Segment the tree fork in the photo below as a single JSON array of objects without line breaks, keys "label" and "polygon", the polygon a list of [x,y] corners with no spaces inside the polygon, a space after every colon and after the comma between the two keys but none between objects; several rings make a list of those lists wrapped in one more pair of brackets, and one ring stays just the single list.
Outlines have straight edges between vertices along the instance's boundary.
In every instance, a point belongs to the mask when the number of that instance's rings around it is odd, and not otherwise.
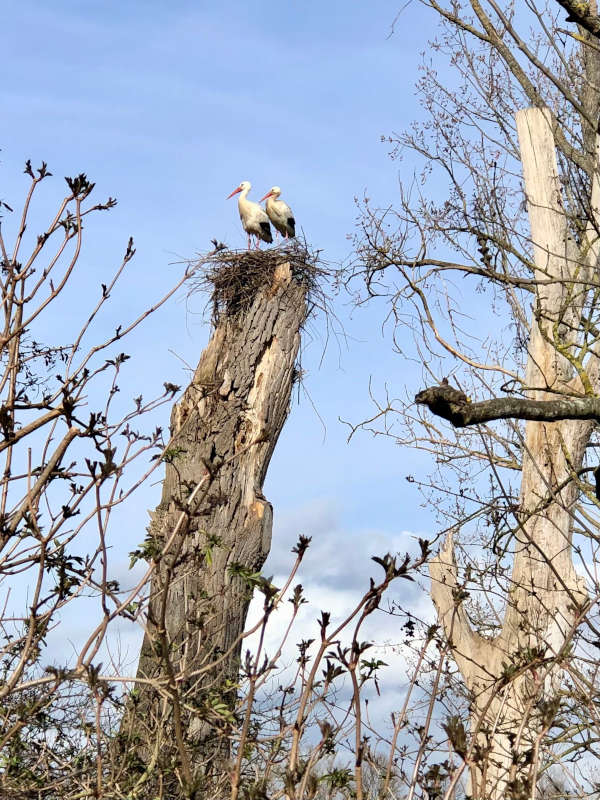
[{"label": "tree fork", "polygon": [[166,468],[161,501],[153,514],[144,546],[155,564],[145,632],[137,674],[138,682],[121,727],[121,751],[132,753],[140,781],[146,788],[171,768],[174,773],[168,796],[197,797],[210,787],[211,796],[226,796],[230,739],[243,633],[254,583],[247,578],[259,572],[271,548],[272,507],[261,492],[268,466],[288,413],[303,323],[308,315],[307,297],[316,289],[317,270],[304,249],[296,247],[289,250],[234,254],[227,251],[214,255],[214,267],[200,283],[212,285],[216,327],[200,359],[192,381],[171,414],[171,443],[165,454]]}]

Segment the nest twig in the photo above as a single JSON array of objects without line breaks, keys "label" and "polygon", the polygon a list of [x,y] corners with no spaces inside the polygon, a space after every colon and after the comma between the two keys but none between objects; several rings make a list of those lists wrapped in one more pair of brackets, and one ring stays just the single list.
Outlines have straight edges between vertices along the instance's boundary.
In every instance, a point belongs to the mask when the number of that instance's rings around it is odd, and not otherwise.
[{"label": "nest twig", "polygon": [[217,324],[223,316],[233,317],[247,309],[260,289],[272,285],[275,271],[280,264],[289,262],[293,279],[307,286],[307,307],[310,313],[315,307],[326,309],[327,302],[322,285],[322,279],[329,275],[329,271],[320,265],[318,255],[309,251],[305,243],[297,239],[284,241],[280,246],[263,250],[234,251],[226,249],[218,249],[202,257],[199,261],[192,280],[189,295],[199,291],[210,292],[213,324]]}]

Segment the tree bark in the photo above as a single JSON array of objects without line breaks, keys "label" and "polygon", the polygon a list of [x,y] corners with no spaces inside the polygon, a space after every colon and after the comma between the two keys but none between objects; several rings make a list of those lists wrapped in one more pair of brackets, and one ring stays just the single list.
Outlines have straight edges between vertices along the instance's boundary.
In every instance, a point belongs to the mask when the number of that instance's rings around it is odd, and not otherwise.
[{"label": "tree bark", "polygon": [[[597,413],[598,358],[591,352],[584,368],[577,364],[575,334],[581,317],[585,283],[597,259],[597,237],[592,220],[579,252],[570,238],[561,202],[551,115],[547,109],[530,108],[516,114],[534,253],[536,287],[524,384],[529,397],[525,400],[501,399],[472,404],[459,391],[445,385],[420,393],[416,400],[457,425],[509,417],[526,419],[522,477],[511,587],[501,631],[495,638],[484,638],[472,629],[464,607],[451,535],[430,565],[432,596],[446,634],[454,649],[455,658],[472,698],[471,727],[473,745],[468,759],[471,775],[470,794],[477,799],[532,798],[537,771],[535,753],[556,712],[561,660],[586,605],[586,589],[574,570],[571,555],[573,512],[578,495],[578,483],[573,479],[580,467]],[[591,205],[596,214],[600,197],[594,178]]]},{"label": "tree bark", "polygon": [[[261,491],[269,462],[288,413],[302,326],[307,316],[307,282],[295,267],[283,260],[243,308],[230,301],[202,355],[192,381],[171,415],[172,442],[166,456],[166,470],[161,501],[153,514],[146,545],[156,563],[135,692],[121,730],[121,745],[136,752],[141,783],[148,789],[158,774],[168,797],[224,796],[229,792],[227,770],[243,630],[256,576],[270,551],[273,509]],[[238,278],[244,283],[244,259],[241,255]],[[265,274],[274,254],[265,252]]]}]

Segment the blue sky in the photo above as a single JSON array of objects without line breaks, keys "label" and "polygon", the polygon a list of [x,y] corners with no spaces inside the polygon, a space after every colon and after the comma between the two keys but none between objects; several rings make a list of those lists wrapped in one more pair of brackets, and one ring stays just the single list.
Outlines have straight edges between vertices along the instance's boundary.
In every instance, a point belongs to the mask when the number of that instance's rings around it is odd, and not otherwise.
[{"label": "blue sky", "polygon": [[[35,212],[42,220],[62,194],[62,176],[86,172],[97,185],[97,200],[116,195],[118,207],[90,223],[77,277],[53,330],[64,335],[86,315],[85,293],[95,293],[119,262],[129,236],[134,236],[138,254],[101,325],[108,329],[161,296],[182,268],[174,263],[208,249],[213,236],[236,248],[245,246],[235,200],[224,199],[243,180],[251,180],[256,201],[275,183],[281,186],[310,245],[335,265],[349,257],[356,215],[354,198],[366,192],[383,206],[396,197],[399,173],[379,137],[407,126],[420,113],[413,90],[420,58],[435,20],[417,1],[408,6],[388,37],[398,6],[389,2],[218,3],[214,2],[36,2],[5,0],[3,11],[3,112],[0,133],[0,197],[16,207],[28,184],[22,170],[25,159],[46,160],[56,177],[43,186]],[[356,422],[373,414],[368,392],[370,379],[377,395],[412,396],[421,386],[421,375],[392,353],[389,337],[382,334],[383,304],[354,312],[348,295],[334,299],[334,309],[346,332],[326,345],[323,320],[315,320],[301,360],[307,375],[272,461],[265,490],[276,511],[271,571],[282,571],[298,532],[322,538],[365,555],[389,548],[411,548],[410,533],[427,533],[433,522],[406,474],[426,471],[427,458],[396,447],[390,439],[359,434],[347,445],[348,430],[338,418]],[[127,350],[133,357],[120,391],[149,396],[160,391],[163,380],[186,383],[182,360],[194,366],[210,332],[202,314],[204,299],[181,294],[130,339]],[[122,542],[124,557],[143,538],[147,509],[157,503],[159,486],[145,488]],[[338,578],[353,588],[359,576],[340,563]],[[318,578],[318,559],[306,567]]]}]

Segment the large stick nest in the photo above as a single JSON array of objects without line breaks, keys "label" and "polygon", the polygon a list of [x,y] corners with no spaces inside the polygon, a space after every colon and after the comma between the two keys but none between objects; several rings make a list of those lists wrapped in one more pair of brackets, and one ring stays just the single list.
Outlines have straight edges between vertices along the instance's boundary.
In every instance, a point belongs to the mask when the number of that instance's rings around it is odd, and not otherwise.
[{"label": "large stick nest", "polygon": [[261,289],[272,286],[277,267],[284,263],[289,263],[293,279],[307,287],[307,316],[315,308],[327,309],[327,301],[322,285],[330,271],[320,265],[318,254],[311,253],[303,242],[295,239],[286,241],[282,245],[266,250],[233,251],[222,247],[202,257],[198,262],[190,290],[190,295],[200,291],[209,292],[212,309],[212,320],[215,325],[225,316],[233,317],[247,309]]}]

